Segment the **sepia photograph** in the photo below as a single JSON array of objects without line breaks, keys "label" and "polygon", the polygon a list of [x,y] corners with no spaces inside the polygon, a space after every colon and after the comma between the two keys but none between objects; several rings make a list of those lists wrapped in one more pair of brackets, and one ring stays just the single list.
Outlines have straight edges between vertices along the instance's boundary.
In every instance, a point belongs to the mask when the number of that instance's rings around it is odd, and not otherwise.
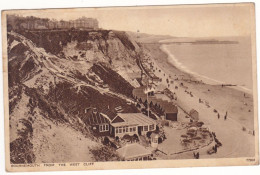
[{"label": "sepia photograph", "polygon": [[10,10],[2,11],[2,33],[3,55],[5,131],[5,161],[7,171],[37,171],[140,168],[156,168],[202,166],[259,165],[258,134],[256,61],[255,8],[253,3],[237,3],[231,4],[186,5],[119,7],[20,10]]}]

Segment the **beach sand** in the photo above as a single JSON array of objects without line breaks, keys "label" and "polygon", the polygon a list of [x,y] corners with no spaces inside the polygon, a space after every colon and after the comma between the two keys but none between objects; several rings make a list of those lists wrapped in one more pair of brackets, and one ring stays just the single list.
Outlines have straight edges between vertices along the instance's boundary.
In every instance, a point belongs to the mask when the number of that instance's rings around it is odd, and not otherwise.
[{"label": "beach sand", "polygon": [[[234,88],[217,85],[213,85],[207,84],[197,79],[192,75],[182,71],[168,61],[168,55],[161,50],[162,44],[156,43],[143,44],[145,51],[153,65],[155,71],[155,75],[163,79],[161,83],[167,88],[167,79],[174,81],[169,88],[172,92],[175,92],[178,98],[176,102],[179,106],[188,112],[193,108],[199,112],[200,121],[204,122],[212,132],[215,132],[217,137],[223,145],[218,151],[218,153],[213,155],[203,155],[203,157],[223,157],[221,158],[230,157],[249,157],[254,156],[255,150],[255,138],[252,134],[254,127],[253,95],[251,94]],[[224,115],[228,112],[227,120],[224,120]],[[220,114],[220,118],[218,120],[217,114],[214,109]],[[193,97],[187,93],[185,92],[192,92]],[[204,103],[198,103],[200,98]],[[178,85],[178,89],[174,88]],[[208,104],[209,108],[206,104]]]}]

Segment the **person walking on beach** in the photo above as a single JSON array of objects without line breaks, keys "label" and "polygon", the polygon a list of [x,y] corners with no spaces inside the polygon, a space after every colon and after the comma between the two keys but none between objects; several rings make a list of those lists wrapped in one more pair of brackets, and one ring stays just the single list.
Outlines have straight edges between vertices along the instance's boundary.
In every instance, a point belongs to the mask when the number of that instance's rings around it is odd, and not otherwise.
[{"label": "person walking on beach", "polygon": [[224,117],[224,120],[228,119],[227,118],[227,111]]},{"label": "person walking on beach", "polygon": [[220,118],[220,114],[218,112],[218,120]]}]

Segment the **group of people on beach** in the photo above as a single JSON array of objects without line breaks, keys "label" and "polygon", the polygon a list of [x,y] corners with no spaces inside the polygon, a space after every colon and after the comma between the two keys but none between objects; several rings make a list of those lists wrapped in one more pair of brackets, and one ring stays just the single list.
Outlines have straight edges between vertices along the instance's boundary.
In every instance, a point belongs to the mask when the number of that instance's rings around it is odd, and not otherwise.
[{"label": "group of people on beach", "polygon": [[[227,114],[228,114],[226,110],[226,114],[224,116],[224,120],[227,120]],[[218,118],[219,119],[220,119],[220,115],[219,112],[217,116]]]},{"label": "group of people on beach", "polygon": [[199,159],[200,155],[198,151],[197,153],[194,152],[193,151],[193,155],[195,159]]}]

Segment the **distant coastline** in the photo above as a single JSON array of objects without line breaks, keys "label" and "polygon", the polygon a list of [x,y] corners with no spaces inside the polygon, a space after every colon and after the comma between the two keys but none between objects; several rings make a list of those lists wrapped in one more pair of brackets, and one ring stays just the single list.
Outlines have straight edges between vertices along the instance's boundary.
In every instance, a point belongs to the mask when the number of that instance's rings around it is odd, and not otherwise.
[{"label": "distant coastline", "polygon": [[240,42],[236,41],[227,41],[211,40],[197,40],[195,41],[181,41],[177,42],[179,41],[171,42],[161,42],[164,44],[191,44],[195,45],[200,44],[237,44]]},{"label": "distant coastline", "polygon": [[[165,53],[167,54],[167,59],[168,63],[169,63],[177,68],[181,71],[186,73],[193,77],[198,81],[202,81],[204,83],[211,85],[225,85],[229,84],[230,86],[228,87],[234,88],[241,91],[252,94],[252,90],[246,87],[240,86],[236,84],[228,82],[221,81],[198,73],[191,70],[182,63],[167,47],[168,47],[170,43],[168,43],[158,42],[161,43],[160,49]],[[203,42],[203,44],[206,44],[204,41]],[[160,41],[164,41],[166,40],[162,40]]]},{"label": "distant coastline", "polygon": [[191,38],[175,38],[173,39],[168,39],[160,40],[159,43],[164,44],[239,44],[239,41],[233,40],[217,39],[210,39],[206,38],[208,39]]}]

